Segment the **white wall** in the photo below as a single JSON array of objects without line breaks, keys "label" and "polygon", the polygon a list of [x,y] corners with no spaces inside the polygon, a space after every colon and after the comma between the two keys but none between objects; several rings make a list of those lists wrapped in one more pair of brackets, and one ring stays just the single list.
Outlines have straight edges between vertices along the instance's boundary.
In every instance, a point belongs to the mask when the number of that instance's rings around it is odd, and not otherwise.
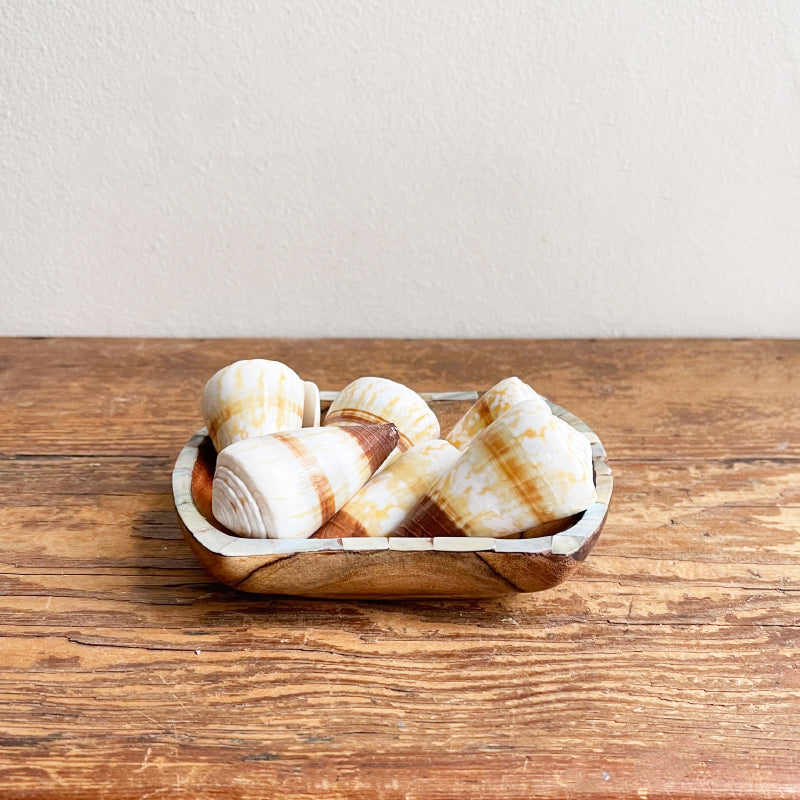
[{"label": "white wall", "polygon": [[17,0],[0,4],[0,334],[529,336],[700,335],[800,336],[800,2],[669,2],[473,0],[263,0],[247,3],[230,0]]}]

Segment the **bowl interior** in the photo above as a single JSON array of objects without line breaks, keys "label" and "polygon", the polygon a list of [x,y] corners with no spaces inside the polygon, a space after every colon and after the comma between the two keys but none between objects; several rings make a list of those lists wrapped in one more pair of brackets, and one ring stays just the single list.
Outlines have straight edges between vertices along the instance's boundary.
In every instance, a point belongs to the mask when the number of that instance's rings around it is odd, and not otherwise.
[{"label": "bowl interior", "polygon": [[[393,537],[287,540],[247,539],[233,535],[213,517],[211,501],[212,483],[216,461],[216,452],[205,430],[199,431],[187,445],[176,463],[173,480],[176,507],[186,530],[206,548],[221,555],[248,555],[337,550],[356,551],[387,549],[398,550],[487,551],[527,553],[551,553],[582,558],[588,552],[601,529],[607,513],[613,484],[604,449],[597,436],[579,419],[561,407],[550,402],[553,413],[562,418],[586,436],[592,447],[594,475],[598,498],[597,502],[584,512],[513,537],[500,539],[472,537],[436,537],[416,539]],[[442,431],[448,431],[471,404],[470,400],[429,402],[440,420]]]}]

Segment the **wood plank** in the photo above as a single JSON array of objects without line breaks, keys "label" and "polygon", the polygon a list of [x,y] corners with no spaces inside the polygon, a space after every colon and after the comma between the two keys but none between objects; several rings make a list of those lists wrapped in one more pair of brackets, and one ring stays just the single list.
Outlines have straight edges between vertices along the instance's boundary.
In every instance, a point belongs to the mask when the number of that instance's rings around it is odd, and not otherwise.
[{"label": "wood plank", "polygon": [[[226,649],[224,634],[230,626],[248,630],[248,637],[259,637],[258,627],[267,624],[267,636],[293,637],[299,624],[305,632],[327,624],[333,607],[344,630],[358,630],[357,647],[377,635],[418,638],[421,646],[428,636],[457,643],[480,641],[467,633],[462,622],[452,623],[453,614],[485,625],[491,632],[478,631],[499,641],[540,634],[533,630],[545,618],[549,627],[560,625],[657,625],[734,627],[767,626],[800,629],[800,588],[795,578],[794,585],[780,585],[780,579],[766,571],[748,585],[736,585],[736,577],[706,575],[690,581],[678,570],[647,583],[638,564],[626,572],[630,559],[604,559],[589,573],[547,592],[493,600],[409,601],[402,604],[376,602],[363,609],[350,607],[345,602],[265,597],[238,593],[202,576],[134,574],[128,575],[3,575],[0,579],[0,621],[5,626],[21,627],[31,636],[47,635],[39,629],[73,631],[77,628],[118,630],[135,639],[140,627],[150,642],[180,634],[203,637],[217,649]],[[184,641],[183,650],[194,650],[192,643]]]},{"label": "wood plank", "polygon": [[260,356],[286,361],[305,377],[327,388],[340,388],[358,375],[376,373],[408,383],[420,390],[483,389],[514,373],[586,421],[601,436],[612,458],[800,458],[800,416],[796,412],[800,388],[800,341],[744,341],[730,342],[651,340],[631,345],[628,341],[344,340],[34,340],[0,339],[0,409],[7,424],[0,432],[0,454],[168,455],[176,452],[201,424],[200,401],[203,384],[216,369],[238,358]]},{"label": "wood plank", "polygon": [[157,457],[104,455],[100,456],[45,455],[31,456],[0,456],[0,484],[4,491],[3,503],[21,505],[38,497],[41,502],[72,502],[74,498],[84,497],[91,498],[97,495],[126,495],[138,493],[166,494],[170,492],[170,477],[177,454]]},{"label": "wood plank", "polygon": [[[708,570],[711,563],[739,563],[749,568],[762,564],[785,565],[786,580],[794,580],[800,560],[800,489],[795,464],[767,461],[711,462],[705,463],[645,462],[618,462],[615,466],[615,492],[609,519],[596,548],[581,570],[592,569],[596,559],[610,554],[648,560],[642,567],[652,577],[654,566],[650,561],[658,559],[704,565],[699,569]],[[72,457],[68,459],[25,459],[0,463],[10,466],[3,474],[8,493],[0,510],[0,570],[81,570],[88,572],[136,567],[197,569],[197,563],[181,539],[168,487],[170,464],[168,459],[124,458],[101,459]],[[749,577],[745,572],[735,572],[741,580]]]}]

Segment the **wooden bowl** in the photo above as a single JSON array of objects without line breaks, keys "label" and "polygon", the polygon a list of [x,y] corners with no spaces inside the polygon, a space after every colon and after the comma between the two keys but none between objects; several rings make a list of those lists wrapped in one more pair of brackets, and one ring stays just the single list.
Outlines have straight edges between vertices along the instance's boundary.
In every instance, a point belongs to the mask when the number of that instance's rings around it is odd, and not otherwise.
[{"label": "wooden bowl", "polygon": [[[549,535],[512,539],[461,537],[408,538],[393,537],[287,540],[242,538],[230,534],[215,520],[211,511],[211,487],[217,455],[205,429],[198,431],[181,451],[173,471],[173,495],[178,518],[189,545],[208,571],[222,583],[247,592],[315,597],[389,599],[408,597],[488,597],[519,592],[532,592],[551,588],[566,579],[591,550],[606,520],[614,481],[600,439],[579,418],[550,402],[553,412],[585,435],[592,445],[597,501],[584,512],[547,529]],[[442,403],[429,402],[443,423],[448,416],[454,421],[471,405],[469,401]]]}]

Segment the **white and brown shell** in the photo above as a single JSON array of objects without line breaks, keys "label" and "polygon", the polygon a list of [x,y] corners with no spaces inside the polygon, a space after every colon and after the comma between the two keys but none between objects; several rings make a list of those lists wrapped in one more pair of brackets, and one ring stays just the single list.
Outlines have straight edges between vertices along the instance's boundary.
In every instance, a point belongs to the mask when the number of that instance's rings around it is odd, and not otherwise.
[{"label": "white and brown shell", "polygon": [[534,400],[544,409],[549,410],[548,403],[528,385],[516,377],[510,377],[502,380],[489,389],[474,403],[454,426],[445,439],[460,450],[464,450],[472,439],[482,430],[492,423],[502,413],[525,401]]},{"label": "white and brown shell", "polygon": [[313,538],[331,538],[368,536],[373,537],[390,536],[406,516],[419,502],[428,490],[459,457],[461,453],[446,441],[438,439],[418,444],[401,454],[390,464],[376,474],[348,501],[334,517],[315,534]]},{"label": "white and brown shell", "polygon": [[255,538],[307,538],[328,521],[367,481],[397,444],[397,431],[391,424],[323,428],[313,427],[235,442],[219,453],[213,482],[212,507],[214,517],[229,530],[241,536]]},{"label": "white and brown shell", "polygon": [[283,431],[297,430],[303,426],[307,389],[302,380],[291,368],[280,362],[261,359],[240,360],[219,370],[206,384],[202,400],[203,415],[212,440],[218,452],[234,442]]},{"label": "white and brown shell", "polygon": [[398,452],[407,450],[419,443],[441,437],[439,421],[425,401],[415,392],[402,384],[380,377],[361,377],[348,384],[338,395],[329,408],[322,425],[342,425],[378,423],[393,423],[397,428],[399,437]]},{"label": "white and brown shell", "polygon": [[431,489],[398,529],[397,536],[451,536],[502,537],[517,534],[548,522],[569,517],[589,507],[596,499],[593,477],[591,445],[587,439],[533,399],[518,404],[502,414],[475,437],[456,463]]}]

